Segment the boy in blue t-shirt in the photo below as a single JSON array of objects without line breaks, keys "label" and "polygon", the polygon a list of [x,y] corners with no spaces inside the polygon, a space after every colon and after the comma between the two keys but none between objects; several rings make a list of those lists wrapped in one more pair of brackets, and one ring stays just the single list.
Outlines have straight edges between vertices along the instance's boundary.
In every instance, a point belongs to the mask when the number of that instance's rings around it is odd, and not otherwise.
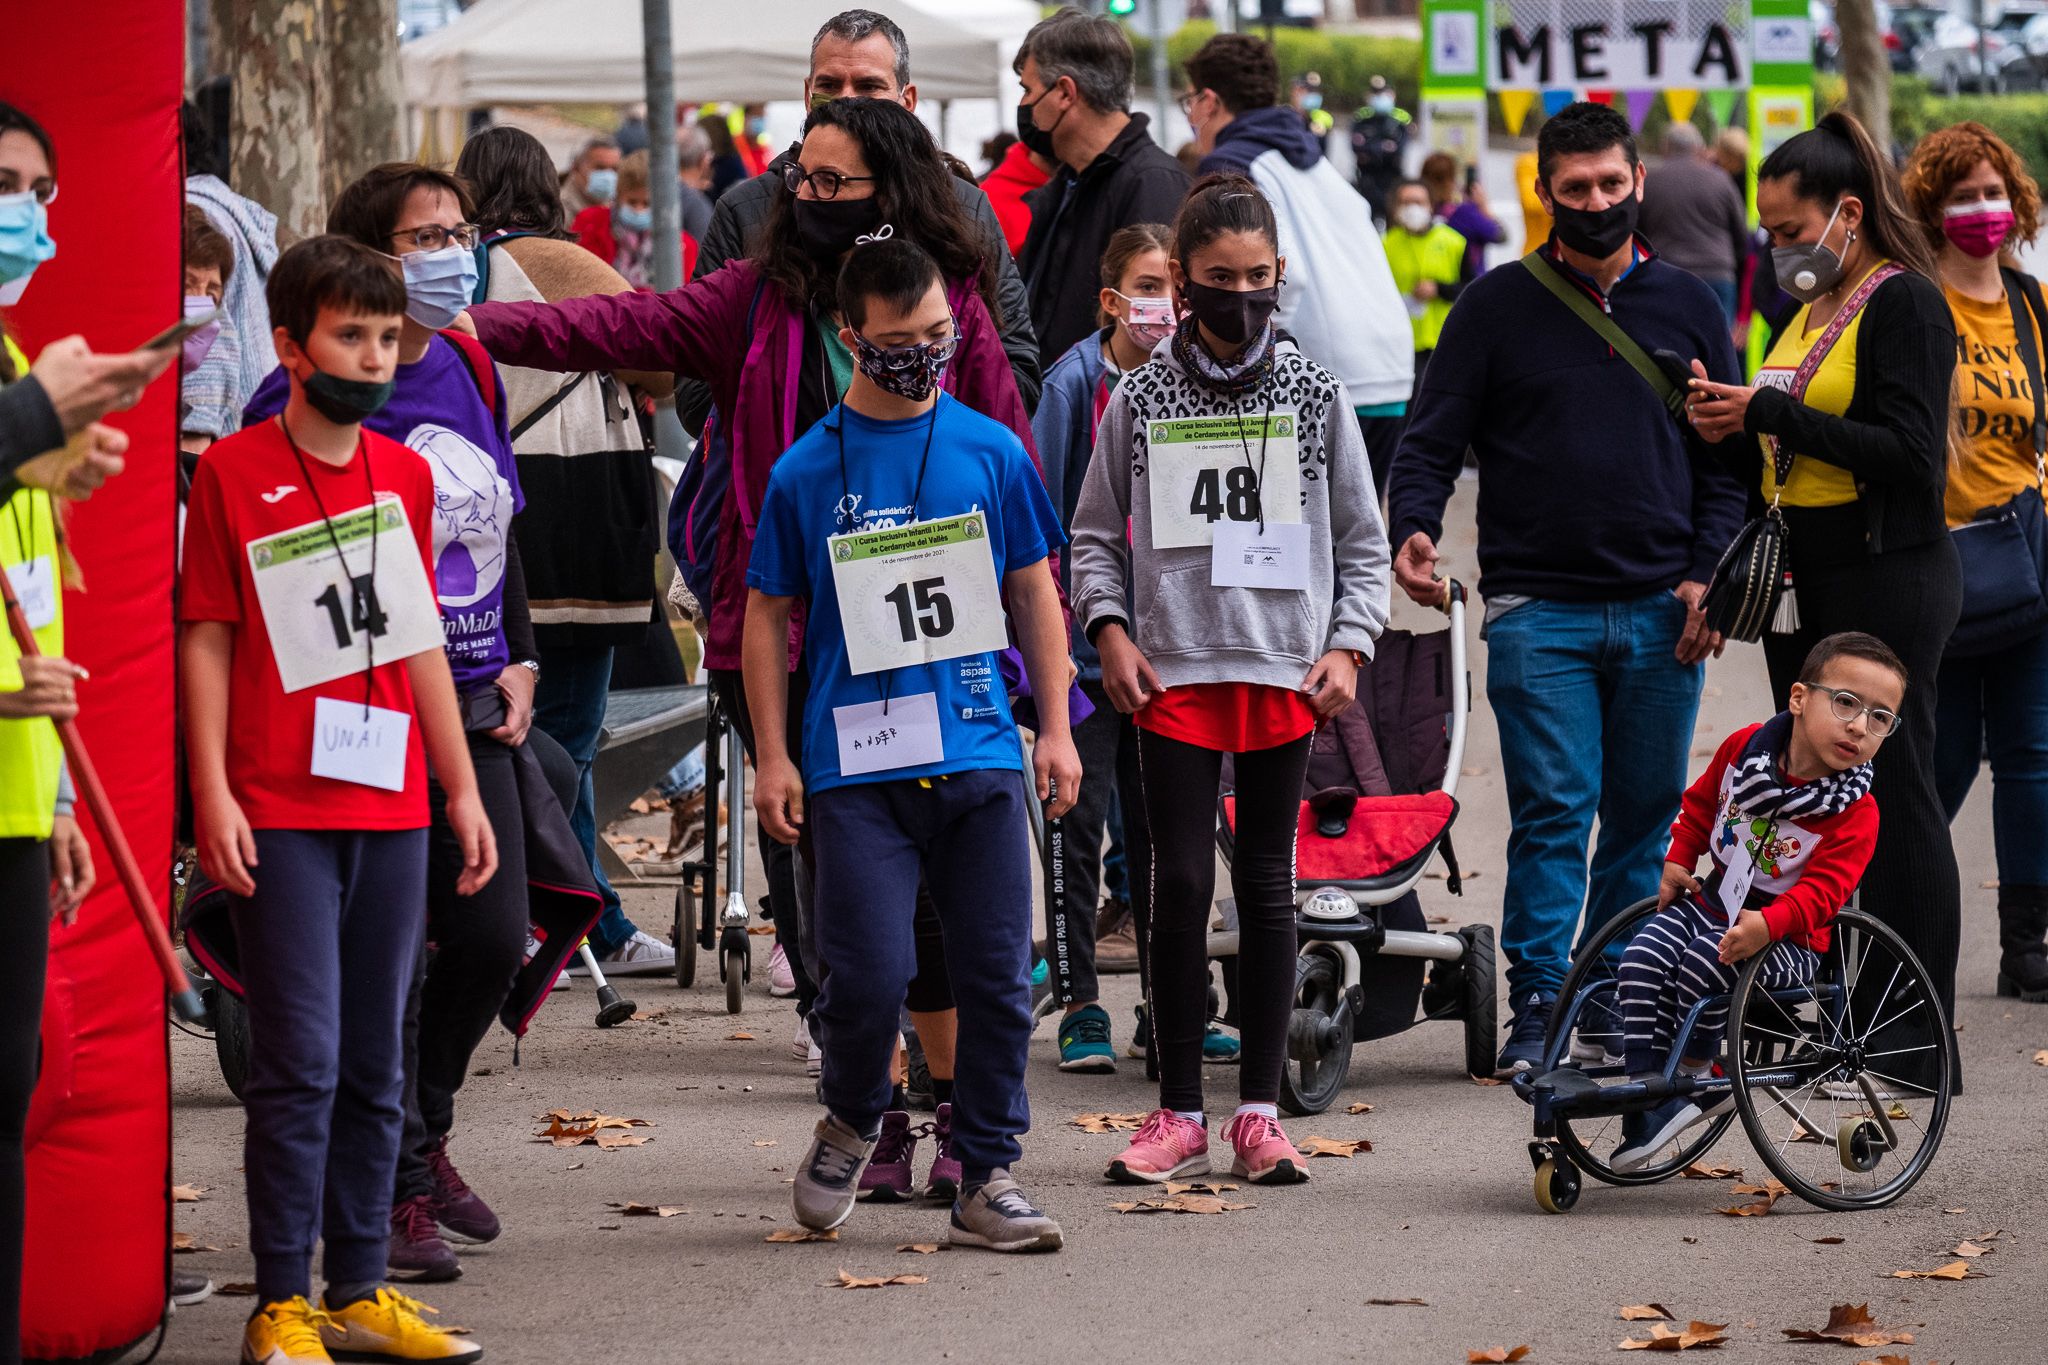
[{"label": "boy in blue t-shirt", "polygon": [[857,371],[842,403],[790,447],[773,469],[751,557],[742,668],[754,715],[782,715],[788,703],[788,631],[794,603],[805,602],[811,687],[804,715],[804,772],[799,775],[777,727],[760,728],[755,805],[767,833],[788,844],[807,839],[815,875],[817,947],[830,970],[812,1017],[824,1057],[820,1093],[828,1109],[794,1181],[794,1216],[811,1229],[833,1229],[848,1217],[889,1101],[899,1014],[914,967],[913,912],[921,873],[938,908],[961,1021],[953,1132],[964,1174],[950,1222],[952,1243],[1004,1251],[1058,1250],[1060,1226],[1031,1205],[1009,1173],[1029,1118],[1023,1089],[1030,1021],[1032,871],[1019,743],[995,656],[1007,644],[1006,601],[1041,714],[1033,759],[1037,792],[1057,817],[1071,804],[1081,775],[1063,703],[1068,681],[1066,639],[1048,553],[1062,539],[1058,516],[1019,437],[939,391],[939,380],[959,341],[938,265],[917,245],[891,239],[854,248],[836,288]]}]

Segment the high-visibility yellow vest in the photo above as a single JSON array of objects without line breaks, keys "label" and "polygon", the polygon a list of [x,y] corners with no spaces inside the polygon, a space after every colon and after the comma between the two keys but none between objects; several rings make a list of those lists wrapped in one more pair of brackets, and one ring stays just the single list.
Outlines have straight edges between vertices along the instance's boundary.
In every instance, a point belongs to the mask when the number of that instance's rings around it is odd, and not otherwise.
[{"label": "high-visibility yellow vest", "polygon": [[[44,839],[50,836],[62,752],[55,728],[48,718],[0,719],[0,838],[25,837]],[[63,653],[63,610],[54,504],[46,491],[22,488],[0,508],[0,558],[19,597],[31,564],[50,575],[51,592],[56,600],[54,620],[34,631],[39,648],[47,655]],[[22,688],[18,649],[9,630],[0,629],[0,693]],[[16,376],[26,375],[30,363],[10,338],[5,345]]]},{"label": "high-visibility yellow vest", "polygon": [[1415,351],[1435,350],[1452,303],[1440,296],[1416,307],[1413,292],[1419,281],[1427,279],[1442,285],[1456,285],[1460,279],[1466,242],[1463,236],[1448,226],[1437,222],[1420,237],[1396,225],[1385,236],[1386,255],[1396,283],[1410,307]]}]

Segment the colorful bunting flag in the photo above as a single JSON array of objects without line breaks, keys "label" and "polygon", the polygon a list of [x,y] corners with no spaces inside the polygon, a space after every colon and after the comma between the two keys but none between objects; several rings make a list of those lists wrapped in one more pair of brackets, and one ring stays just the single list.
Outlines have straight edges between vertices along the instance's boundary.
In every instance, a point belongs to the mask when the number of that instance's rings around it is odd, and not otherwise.
[{"label": "colorful bunting flag", "polygon": [[1542,92],[1541,101],[1546,118],[1554,116],[1573,101],[1573,92],[1568,88],[1546,90]]},{"label": "colorful bunting flag", "polygon": [[1731,126],[1733,112],[1739,92],[1733,89],[1716,89],[1707,91],[1707,99],[1714,116],[1717,127],[1724,128]]},{"label": "colorful bunting flag", "polygon": [[1519,136],[1536,98],[1536,92],[1532,90],[1513,90],[1503,89],[1498,92],[1499,107],[1504,125],[1511,136]]},{"label": "colorful bunting flag", "polygon": [[1609,89],[1588,89],[1585,94],[1585,99],[1590,102],[1610,107],[1614,104],[1615,91]]},{"label": "colorful bunting flag", "polygon": [[1666,107],[1673,122],[1687,122],[1691,120],[1698,101],[1700,92],[1696,89],[1681,89],[1673,88],[1664,91]]},{"label": "colorful bunting flag", "polygon": [[1648,114],[1655,103],[1657,92],[1651,89],[1626,91],[1627,116],[1632,130],[1640,131]]}]

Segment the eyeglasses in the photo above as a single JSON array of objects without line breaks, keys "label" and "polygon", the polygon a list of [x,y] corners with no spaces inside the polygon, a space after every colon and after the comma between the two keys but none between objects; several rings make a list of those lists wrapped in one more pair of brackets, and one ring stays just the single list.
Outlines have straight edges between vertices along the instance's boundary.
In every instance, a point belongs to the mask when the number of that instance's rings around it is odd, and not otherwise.
[{"label": "eyeglasses", "polygon": [[438,251],[452,245],[465,250],[473,250],[479,241],[480,230],[475,224],[463,223],[450,228],[433,224],[394,233],[391,239],[396,242],[410,242],[418,250],[424,252]]},{"label": "eyeglasses", "polygon": [[806,181],[810,184],[814,197],[820,200],[830,200],[835,198],[844,184],[858,182],[875,182],[878,176],[848,176],[830,168],[807,173],[799,163],[792,161],[785,166],[783,172],[784,184],[790,193],[797,194]]},{"label": "eyeglasses", "polygon": [[1888,737],[1900,721],[1896,712],[1866,705],[1852,692],[1809,683],[1809,690],[1829,695],[1832,715],[1843,724],[1853,723],[1859,718],[1867,718],[1869,733],[1880,739]]},{"label": "eyeglasses", "polygon": [[1176,101],[1183,118],[1191,118],[1192,106],[1202,92],[1198,90],[1189,90],[1178,96]]}]

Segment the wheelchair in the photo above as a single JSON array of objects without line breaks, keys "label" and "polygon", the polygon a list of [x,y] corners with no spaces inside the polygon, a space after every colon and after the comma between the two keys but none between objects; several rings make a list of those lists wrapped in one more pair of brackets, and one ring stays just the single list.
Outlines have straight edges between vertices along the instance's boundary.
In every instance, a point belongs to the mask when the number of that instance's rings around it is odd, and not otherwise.
[{"label": "wheelchair", "polygon": [[[1950,1020],[1924,967],[1892,929],[1852,905],[1835,918],[1830,945],[1810,984],[1770,990],[1757,983],[1761,953],[1743,964],[1731,994],[1698,1002],[1679,1021],[1675,1044],[1659,1075],[1637,1082],[1620,1065],[1622,1046],[1617,971],[1623,949],[1658,908],[1647,899],[1623,911],[1582,946],[1553,1007],[1542,1066],[1514,1075],[1511,1086],[1533,1109],[1534,1198],[1546,1213],[1565,1213],[1578,1202],[1584,1175],[1615,1186],[1648,1185],[1679,1175],[1706,1153],[1738,1118],[1757,1156],[1789,1192],[1820,1208],[1842,1211],[1885,1207],[1913,1188],[1932,1162],[1945,1131],[1954,1080]],[[1619,1172],[1609,1162],[1622,1143],[1622,1117],[1675,1095],[1689,1095],[1706,1116],[1636,1168]],[[1726,1037],[1715,1065],[1700,1078],[1678,1073],[1677,1066],[1704,1012],[1718,1001],[1729,1005]]]}]

